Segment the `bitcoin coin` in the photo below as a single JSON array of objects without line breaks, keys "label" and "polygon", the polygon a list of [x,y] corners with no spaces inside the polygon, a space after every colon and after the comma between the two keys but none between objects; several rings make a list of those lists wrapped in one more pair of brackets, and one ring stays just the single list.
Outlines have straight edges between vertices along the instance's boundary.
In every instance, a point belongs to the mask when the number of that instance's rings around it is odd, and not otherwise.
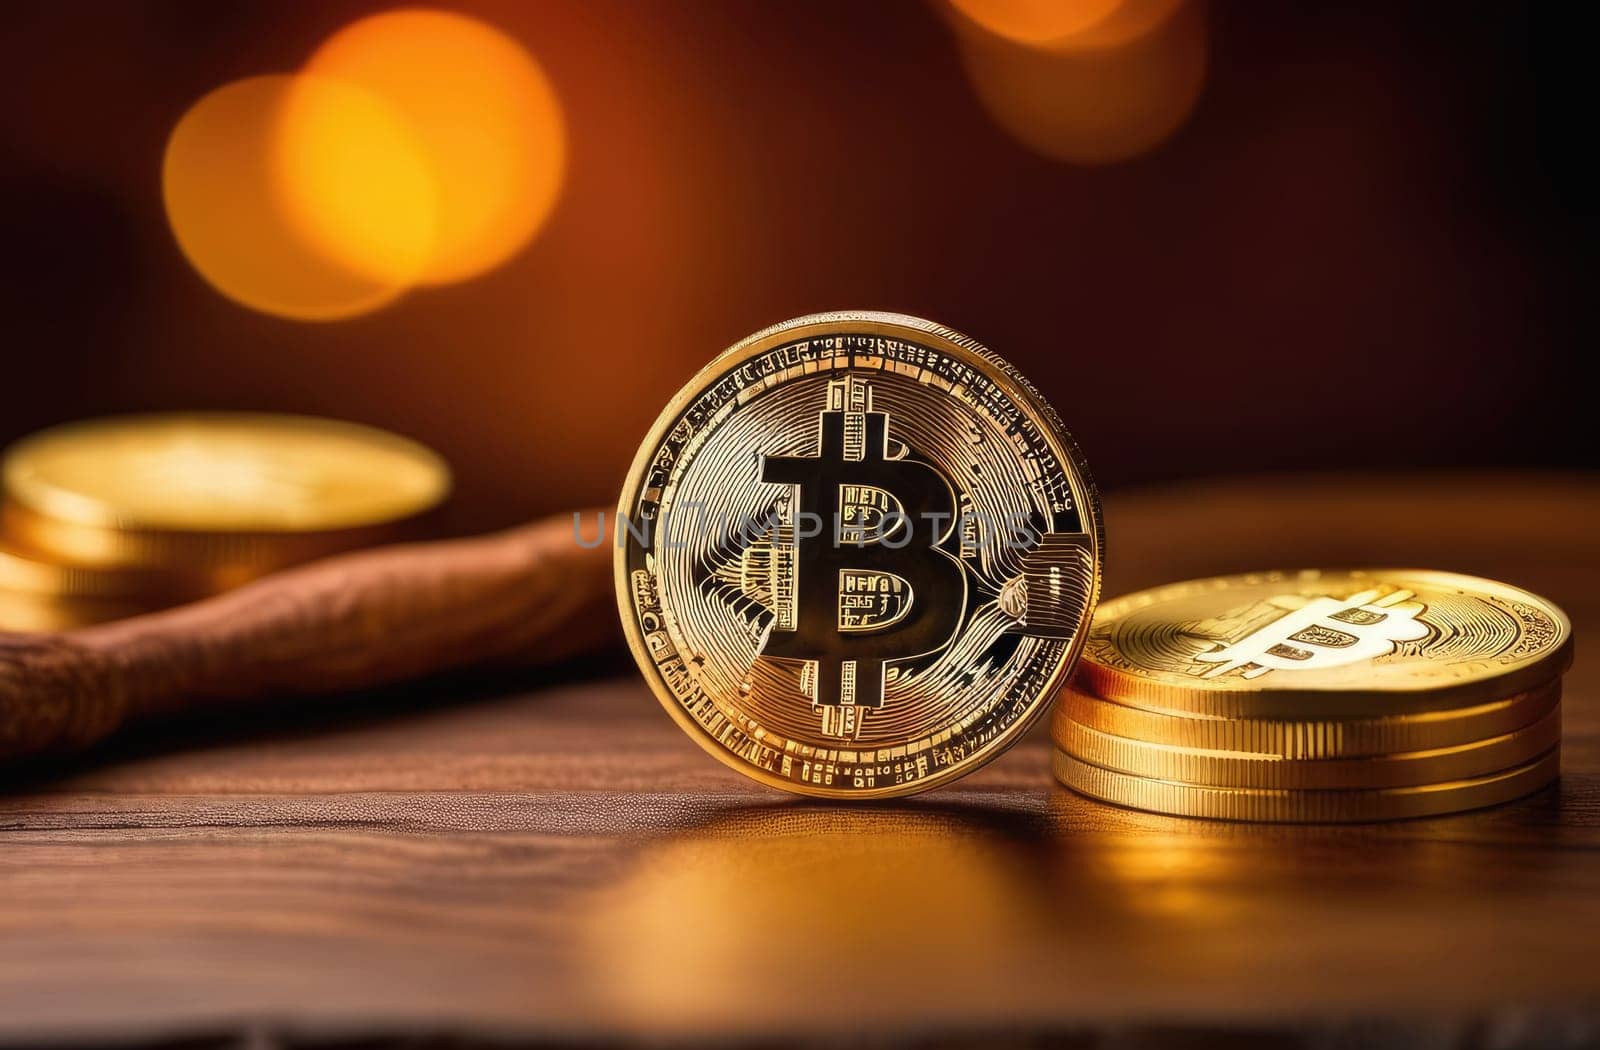
[{"label": "bitcoin coin", "polygon": [[1067,719],[1054,722],[1052,737],[1059,748],[1081,761],[1114,771],[1153,779],[1222,787],[1316,789],[1402,787],[1464,779],[1484,775],[1527,762],[1559,743],[1561,725],[1559,706],[1533,724],[1501,735],[1460,745],[1384,755],[1312,759],[1289,759],[1254,753],[1173,747],[1108,734]]},{"label": "bitcoin coin", "polygon": [[4,519],[6,534],[19,545],[50,560],[88,566],[151,566],[180,571],[226,563],[248,571],[291,563],[383,538],[389,526],[435,507],[449,491],[449,471],[434,453],[404,438],[359,425],[307,417],[217,413],[117,417],[65,425],[28,437],[9,450],[0,469],[8,501]]},{"label": "bitcoin coin", "polygon": [[1146,710],[1090,696],[1076,689],[1063,690],[1056,707],[1055,724],[1057,731],[1068,719],[1101,732],[1158,745],[1209,750],[1255,753],[1291,759],[1315,759],[1377,755],[1457,746],[1516,731],[1538,721],[1560,702],[1561,686],[1558,682],[1502,700],[1466,707],[1384,717],[1340,719],[1237,719]]},{"label": "bitcoin coin", "polygon": [[1376,569],[1240,575],[1181,583],[1132,594],[1104,604],[1097,617],[1076,680],[1085,692],[1135,706],[1236,718],[1339,718],[1384,716],[1486,703],[1550,683],[1571,661],[1571,626],[1565,615],[1549,602],[1507,584],[1444,572]]},{"label": "bitcoin coin", "polygon": [[817,797],[865,798],[909,794],[949,781],[988,761],[1017,739],[1044,709],[1078,656],[1098,594],[1103,543],[1099,501],[1080,454],[1045,400],[1004,361],[962,335],[927,321],[892,314],[838,313],[801,318],[755,334],[717,357],[673,399],[643,443],[620,500],[615,531],[618,600],[630,648],[663,706],[698,743],[726,764],[766,784]]},{"label": "bitcoin coin", "polygon": [[1557,780],[1560,770],[1558,746],[1525,764],[1483,776],[1417,786],[1359,790],[1319,790],[1263,789],[1203,786],[1129,775],[1095,766],[1056,750],[1052,764],[1058,781],[1079,793],[1104,802],[1176,816],[1267,822],[1338,823],[1402,819],[1444,814],[1495,805],[1528,795]]}]

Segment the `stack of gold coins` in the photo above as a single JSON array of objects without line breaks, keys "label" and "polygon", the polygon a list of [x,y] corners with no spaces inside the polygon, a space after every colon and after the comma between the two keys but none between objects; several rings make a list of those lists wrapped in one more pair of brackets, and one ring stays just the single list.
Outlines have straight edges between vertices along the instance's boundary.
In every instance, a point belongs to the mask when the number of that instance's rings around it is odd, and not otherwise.
[{"label": "stack of gold coins", "polygon": [[402,437],[356,424],[296,416],[208,413],[116,417],[64,425],[27,437],[7,450],[0,465],[0,630],[54,630],[94,623],[213,594],[286,566],[405,535],[447,496],[450,472],[435,453]]},{"label": "stack of gold coins", "polygon": [[1056,776],[1068,787],[1096,799],[1171,815],[1257,821],[1340,822],[1397,819],[1479,808],[1521,797],[1552,783],[1559,774],[1561,676],[1571,661],[1571,623],[1554,604],[1507,584],[1421,569],[1252,574],[1186,582],[1133,594],[1101,605],[1072,685],[1060,696],[1052,724]]}]

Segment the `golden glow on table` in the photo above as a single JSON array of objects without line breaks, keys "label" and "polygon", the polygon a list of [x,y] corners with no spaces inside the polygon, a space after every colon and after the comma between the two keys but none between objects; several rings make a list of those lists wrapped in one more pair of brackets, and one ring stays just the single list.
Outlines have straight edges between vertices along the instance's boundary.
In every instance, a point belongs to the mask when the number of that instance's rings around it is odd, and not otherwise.
[{"label": "golden glow on table", "polygon": [[[728,992],[735,988],[829,989],[818,1024],[864,1015],[886,997],[915,996],[919,989],[960,980],[975,1003],[1010,1003],[1020,987],[1030,986],[1051,969],[1036,951],[1050,900],[1034,889],[1041,865],[978,815],[966,819],[959,811],[894,809],[857,811],[779,808],[744,812],[717,826],[683,835],[649,853],[585,912],[580,963],[606,976],[595,1007],[623,1021],[678,1033],[720,1016],[759,1017],[762,1001]],[[870,980],[851,979],[843,966],[865,932],[889,949],[893,964],[874,967]]]}]

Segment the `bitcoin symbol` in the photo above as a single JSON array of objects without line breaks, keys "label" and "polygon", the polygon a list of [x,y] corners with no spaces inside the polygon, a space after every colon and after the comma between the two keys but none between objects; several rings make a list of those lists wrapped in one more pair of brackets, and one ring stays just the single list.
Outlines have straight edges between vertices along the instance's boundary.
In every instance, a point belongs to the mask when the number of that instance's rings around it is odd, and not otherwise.
[{"label": "bitcoin symbol", "polygon": [[762,656],[808,661],[810,689],[827,735],[855,737],[862,711],[882,707],[887,662],[921,657],[944,648],[963,624],[967,579],[961,563],[938,546],[955,526],[957,503],[947,480],[927,463],[890,455],[887,413],[871,411],[871,388],[853,377],[829,383],[827,409],[820,414],[820,438],[817,456],[762,456],[762,481],[799,488],[793,507],[800,522],[818,526],[793,531],[797,553],[792,590],[793,614],[777,617],[762,649]]},{"label": "bitcoin symbol", "polygon": [[[830,799],[903,796],[949,782],[1020,740],[1068,676],[1085,642],[1099,590],[1101,524],[1096,493],[1076,449],[1053,410],[1010,365],[966,337],[925,320],[881,313],[838,313],[802,318],[762,331],[728,349],[678,393],[642,444],[619,502],[617,596],[629,645],[657,698],[683,728],[720,761],[768,785]],[[1249,627],[1205,636],[1231,639]]]},{"label": "bitcoin symbol", "polygon": [[1340,666],[1391,654],[1399,643],[1420,640],[1429,634],[1429,626],[1415,618],[1426,609],[1422,603],[1406,601],[1413,592],[1400,590],[1386,594],[1370,589],[1343,600],[1325,596],[1316,597],[1301,608],[1231,644],[1195,656],[1198,661],[1213,665],[1205,670],[1204,677],[1216,677],[1242,668],[1242,678],[1256,678],[1272,670],[1284,671],[1318,669]]}]

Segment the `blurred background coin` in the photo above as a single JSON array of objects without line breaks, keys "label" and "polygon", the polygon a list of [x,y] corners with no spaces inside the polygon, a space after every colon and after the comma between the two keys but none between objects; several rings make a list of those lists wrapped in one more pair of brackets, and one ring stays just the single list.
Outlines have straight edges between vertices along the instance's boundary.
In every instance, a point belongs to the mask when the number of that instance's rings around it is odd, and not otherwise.
[{"label": "blurred background coin", "polygon": [[438,455],[408,439],[357,424],[308,417],[238,413],[188,413],[116,417],[62,425],[21,440],[5,453],[0,469],[5,497],[0,520],[0,628],[18,630],[89,622],[213,594],[288,565],[398,537],[444,500],[450,488],[450,472]]}]

